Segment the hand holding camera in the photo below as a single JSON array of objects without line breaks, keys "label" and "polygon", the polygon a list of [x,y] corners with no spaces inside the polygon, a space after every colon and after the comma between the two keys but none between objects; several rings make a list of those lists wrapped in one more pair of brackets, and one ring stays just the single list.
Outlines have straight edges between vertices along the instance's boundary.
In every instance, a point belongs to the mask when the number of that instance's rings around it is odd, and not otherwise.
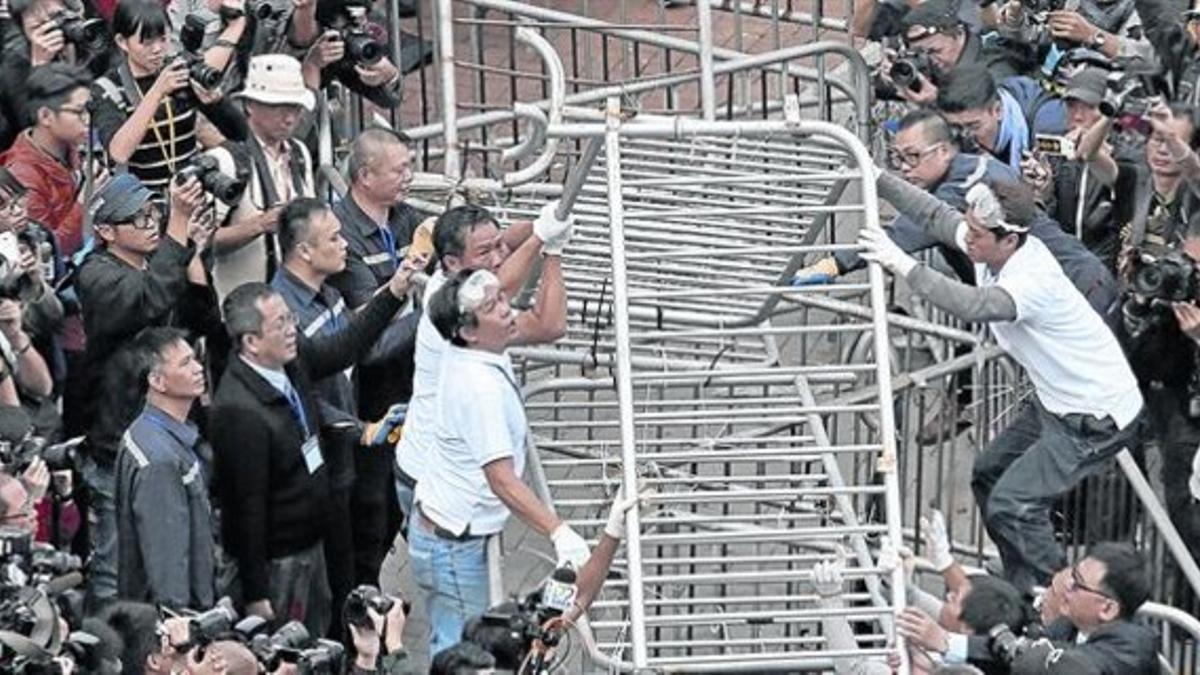
[{"label": "hand holding camera", "polygon": [[150,94],[160,100],[186,88],[189,83],[189,74],[186,61],[182,59],[175,59],[166,65],[160,72],[150,90]]},{"label": "hand holding camera", "polygon": [[374,586],[362,585],[353,590],[348,596],[344,607],[343,618],[351,633],[357,654],[357,665],[366,670],[375,670],[379,653],[389,654],[402,648],[402,638],[406,614],[405,603],[399,599],[383,594]]},{"label": "hand holding camera", "polygon": [[343,59],[345,55],[345,44],[339,32],[330,30],[323,33],[309,50],[305,61],[320,70]]},{"label": "hand holding camera", "polygon": [[48,64],[62,51],[66,44],[65,37],[57,22],[53,20],[48,20],[36,27],[29,37],[31,50],[30,55],[30,63],[32,67]]}]

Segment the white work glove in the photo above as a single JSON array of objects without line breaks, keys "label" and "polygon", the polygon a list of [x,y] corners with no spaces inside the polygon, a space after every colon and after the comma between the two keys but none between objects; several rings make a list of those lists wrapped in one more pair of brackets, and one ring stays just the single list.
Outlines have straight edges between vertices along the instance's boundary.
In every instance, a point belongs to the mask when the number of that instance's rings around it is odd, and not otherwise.
[{"label": "white work glove", "polygon": [[880,547],[877,562],[877,566],[885,575],[889,575],[901,565],[904,572],[904,577],[906,584],[910,581],[913,569],[913,555],[911,550],[904,546],[897,547],[888,536],[882,536],[880,542]]},{"label": "white work glove", "polygon": [[920,522],[923,536],[927,549],[926,554],[936,571],[941,573],[954,564],[955,560],[951,553],[951,548],[946,529],[945,518],[940,510],[932,509],[929,518],[921,517]]},{"label": "white work glove", "polygon": [[561,256],[573,233],[573,222],[568,222],[567,228],[560,233],[544,241],[542,251],[544,255],[554,255]]},{"label": "white work glove", "polygon": [[[573,218],[570,214],[563,220],[558,220],[555,213],[559,205],[559,200],[554,200],[544,205],[534,223],[533,228],[534,235],[546,245],[558,240],[564,233],[569,231],[573,223]],[[561,245],[565,245],[565,239]]]},{"label": "white work glove", "polygon": [[843,588],[843,572],[846,560],[846,550],[838,544],[836,548],[834,559],[821,561],[812,568],[812,579],[814,588],[817,594],[824,598],[832,598],[840,595]]},{"label": "white work glove", "polygon": [[1200,448],[1198,448],[1193,458],[1192,473],[1189,483],[1189,487],[1192,497],[1197,500],[1200,500]]},{"label": "white work glove", "polygon": [[902,250],[895,244],[884,230],[867,227],[859,232],[858,245],[865,248],[860,254],[862,258],[879,264],[898,276],[905,277],[918,264],[916,260]]},{"label": "white work glove", "polygon": [[603,532],[610,537],[619,541],[624,539],[626,535],[625,515],[627,510],[628,505],[624,498],[624,490],[622,486],[614,498],[610,510]]},{"label": "white work glove", "polygon": [[564,522],[552,532],[550,537],[555,548],[557,559],[557,568],[569,563],[577,570],[581,569],[590,557],[590,551],[586,541]]}]

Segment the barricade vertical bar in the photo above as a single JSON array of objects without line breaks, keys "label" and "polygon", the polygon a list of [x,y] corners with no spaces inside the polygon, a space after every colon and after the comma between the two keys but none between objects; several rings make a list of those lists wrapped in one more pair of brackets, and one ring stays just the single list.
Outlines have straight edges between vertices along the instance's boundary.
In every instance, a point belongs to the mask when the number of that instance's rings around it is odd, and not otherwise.
[{"label": "barricade vertical bar", "polygon": [[[612,260],[613,298],[613,316],[616,338],[616,377],[622,465],[622,481],[627,494],[637,494],[638,484],[631,374],[631,358],[628,283],[624,245],[620,136],[621,117],[620,100],[614,96],[607,100],[605,144],[610,217],[609,232]],[[640,536],[630,536],[626,542],[626,552],[629,568],[629,610],[634,666],[640,668],[647,666],[646,624],[642,580],[642,559]],[[626,528],[631,533],[640,532],[639,508],[634,507],[626,511]]]},{"label": "barricade vertical bar", "polygon": [[705,120],[711,121],[715,120],[715,84],[713,70],[713,33],[711,5],[706,0],[696,4],[699,42],[700,92],[702,115]]},{"label": "barricade vertical bar", "polygon": [[455,66],[453,19],[453,0],[436,0],[438,29],[438,40],[444,151],[443,160],[443,174],[454,182],[461,178],[460,167],[456,101]]}]

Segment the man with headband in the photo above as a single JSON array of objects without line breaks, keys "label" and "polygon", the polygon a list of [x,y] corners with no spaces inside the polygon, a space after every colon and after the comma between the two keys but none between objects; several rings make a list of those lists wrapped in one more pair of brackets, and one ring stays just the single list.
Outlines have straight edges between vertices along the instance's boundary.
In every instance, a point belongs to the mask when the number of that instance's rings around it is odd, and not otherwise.
[{"label": "man with headband", "polygon": [[921,264],[897,247],[881,229],[863,229],[859,240],[864,256],[904,278],[912,289],[937,307],[969,322],[986,322],[1000,347],[1026,369],[1037,394],[978,458],[973,469],[972,486],[989,534],[1000,550],[1006,577],[1027,594],[1034,585],[1045,585],[1067,561],[1050,525],[1049,508],[1056,498],[1099,469],[1137,434],[1143,401],[1132,372],[1112,332],[1068,278],[1041,241],[1028,235],[1028,223],[1010,222],[994,190],[979,183],[967,191],[965,217],[940,200],[886,172],[879,177],[879,194],[945,244],[962,249],[975,265],[976,287],[965,285]]},{"label": "man with headband", "polygon": [[[566,300],[560,255],[570,236],[571,223],[554,215],[558,204],[552,201],[533,224],[516,224],[503,233],[485,208],[469,205],[447,210],[435,224],[434,239],[440,265],[426,287],[426,312],[418,327],[414,387],[403,438],[398,449],[399,499],[408,513],[409,551],[417,584],[427,596],[431,625],[430,657],[459,641],[465,621],[486,611],[489,601],[485,541],[502,530],[511,510],[535,531],[552,538],[559,565],[570,561],[578,569],[589,554],[586,542],[553,514],[520,479],[524,467],[527,425],[521,394],[506,349],[512,345],[554,341],[565,332]],[[508,301],[523,285],[531,265],[540,255],[543,270],[532,308],[516,313]]]}]

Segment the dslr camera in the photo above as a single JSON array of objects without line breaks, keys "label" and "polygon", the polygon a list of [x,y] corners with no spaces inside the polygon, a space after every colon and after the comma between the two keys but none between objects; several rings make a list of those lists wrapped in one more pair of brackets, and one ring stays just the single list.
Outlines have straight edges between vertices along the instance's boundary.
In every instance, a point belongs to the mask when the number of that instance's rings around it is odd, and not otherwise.
[{"label": "dslr camera", "polygon": [[223,78],[222,72],[207,65],[204,61],[201,53],[207,22],[195,15],[187,15],[184,25],[180,29],[179,40],[183,50],[179,56],[186,62],[190,78],[206,89],[214,89],[219,86]]},{"label": "dslr camera", "polygon": [[81,15],[65,9],[60,9],[51,15],[50,19],[62,33],[65,41],[89,52],[99,52],[104,51],[107,41],[107,33],[103,19],[86,19]]},{"label": "dslr camera", "polygon": [[246,187],[246,181],[228,176],[222,172],[216,159],[207,155],[195,155],[184,168],[176,172],[175,179],[180,186],[190,178],[195,177],[200,183],[204,191],[213,195],[229,206],[237,205]]},{"label": "dslr camera", "polygon": [[368,612],[369,609],[381,615],[385,615],[394,608],[395,601],[382,593],[376,587],[368,585],[361,585],[349,592],[343,607],[343,619],[345,623],[362,628],[373,628],[373,622]]},{"label": "dslr camera", "polygon": [[345,649],[341,643],[325,639],[312,639],[303,624],[298,621],[291,621],[269,636],[263,634],[257,635],[250,641],[250,648],[259,662],[267,672],[274,672],[284,663],[295,664],[302,675],[334,675],[342,673],[345,657]]},{"label": "dslr camera", "polygon": [[40,457],[51,471],[73,469],[78,449],[85,437],[79,437],[55,444],[48,444],[45,438],[38,436],[30,436],[18,442],[0,441],[0,462],[12,475],[19,475],[36,459]]},{"label": "dslr camera", "polygon": [[248,0],[245,4],[245,10],[240,10],[222,5],[219,11],[219,16],[223,21],[228,22],[247,15],[252,16],[258,21],[276,20],[283,17],[284,12],[273,5],[267,0]]},{"label": "dslr camera", "polygon": [[1151,127],[1146,115],[1155,98],[1161,90],[1150,73],[1126,69],[1116,69],[1109,73],[1106,80],[1106,93],[1098,107],[1100,114],[1116,120],[1116,126],[1125,130],[1132,130],[1144,135],[1149,135]]},{"label": "dslr camera", "polygon": [[1200,297],[1200,279],[1198,279],[1194,262],[1182,252],[1172,248],[1167,248],[1159,252],[1143,247],[1134,259],[1130,285],[1130,290],[1146,302],[1158,303],[1186,302]]},{"label": "dslr camera", "polygon": [[348,23],[341,30],[341,38],[345,46],[345,58],[355,65],[371,66],[383,59],[387,50],[385,45],[377,41],[367,30],[367,8],[359,5],[347,5],[344,10]]}]

